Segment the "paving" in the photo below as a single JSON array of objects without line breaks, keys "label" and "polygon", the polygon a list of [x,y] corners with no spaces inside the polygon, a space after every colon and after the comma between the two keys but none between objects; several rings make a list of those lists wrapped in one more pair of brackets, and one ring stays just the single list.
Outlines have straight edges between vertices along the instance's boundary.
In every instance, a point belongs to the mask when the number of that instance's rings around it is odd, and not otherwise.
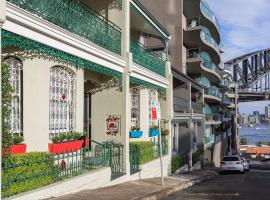
[{"label": "paving", "polygon": [[177,191],[182,190],[195,184],[211,178],[217,174],[212,172],[208,170],[202,170],[200,171],[196,171],[189,173],[171,176],[165,178],[165,187],[162,187],[161,180],[160,178],[154,178],[135,181],[127,182],[113,186],[96,189],[79,191],[80,192],[55,198],[52,200],[140,200],[154,200],[163,198],[172,193]]},{"label": "paving", "polygon": [[215,177],[212,179],[196,185],[185,190],[180,191],[173,193],[167,197],[163,198],[163,200],[270,200],[270,170],[263,170],[256,168],[258,169],[251,169],[251,171],[244,174],[228,174]]}]

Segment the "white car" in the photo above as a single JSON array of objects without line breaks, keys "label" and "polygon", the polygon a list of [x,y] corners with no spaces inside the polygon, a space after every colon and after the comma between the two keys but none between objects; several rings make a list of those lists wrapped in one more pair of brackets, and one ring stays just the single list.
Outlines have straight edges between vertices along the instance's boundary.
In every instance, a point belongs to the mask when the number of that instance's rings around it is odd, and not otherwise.
[{"label": "white car", "polygon": [[249,168],[249,164],[245,158],[241,157],[241,160],[244,167],[245,171],[249,171],[250,167]]},{"label": "white car", "polygon": [[244,173],[245,171],[243,164],[240,157],[238,156],[224,156],[222,160],[220,169],[220,173],[222,173],[228,171],[235,171],[239,172]]}]

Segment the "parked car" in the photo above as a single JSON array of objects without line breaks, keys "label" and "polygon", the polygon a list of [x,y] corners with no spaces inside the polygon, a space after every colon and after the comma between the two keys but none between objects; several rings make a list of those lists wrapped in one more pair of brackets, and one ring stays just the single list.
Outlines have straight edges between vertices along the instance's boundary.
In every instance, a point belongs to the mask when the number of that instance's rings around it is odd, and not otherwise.
[{"label": "parked car", "polygon": [[244,157],[242,157],[240,158],[244,167],[245,171],[249,171],[250,168],[248,163]]},{"label": "parked car", "polygon": [[252,161],[250,159],[246,159],[247,163],[248,163],[250,168],[252,167]]},{"label": "parked car", "polygon": [[229,171],[234,171],[244,173],[245,171],[245,170],[240,157],[238,156],[224,156],[222,160],[220,169],[220,173],[221,173]]}]

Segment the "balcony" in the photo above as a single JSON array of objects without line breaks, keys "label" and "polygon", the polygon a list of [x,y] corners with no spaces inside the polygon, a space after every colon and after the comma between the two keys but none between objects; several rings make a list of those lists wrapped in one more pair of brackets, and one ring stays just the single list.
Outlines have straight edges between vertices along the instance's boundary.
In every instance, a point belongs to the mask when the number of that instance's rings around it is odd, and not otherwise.
[{"label": "balcony", "polygon": [[220,34],[220,27],[217,19],[214,13],[210,8],[207,3],[201,0],[192,1],[190,0],[184,0],[183,7],[184,15],[185,15],[187,19],[194,18],[195,18],[194,15],[195,17],[200,19],[200,23],[199,25],[207,27],[211,32],[213,35],[213,36],[218,43],[220,43],[221,39]]},{"label": "balcony", "polygon": [[215,139],[214,135],[209,135],[211,136],[205,136],[204,139],[204,143],[205,145],[209,145],[214,143],[214,139]]},{"label": "balcony", "polygon": [[177,97],[173,97],[173,108],[175,113],[188,113],[189,111],[189,109],[188,100],[183,98]]},{"label": "balcony", "polygon": [[223,96],[221,102],[222,105],[227,106],[231,105],[232,102],[231,102],[230,98],[226,97],[228,96]]},{"label": "balcony", "polygon": [[202,103],[200,102],[192,102],[192,108],[194,113],[203,114],[203,110]]},{"label": "balcony", "polygon": [[132,40],[130,44],[130,51],[132,52],[133,56],[133,61],[137,64],[160,75],[165,77],[165,60],[164,60],[160,57],[154,53],[150,52],[141,44],[133,40]]},{"label": "balcony", "polygon": [[221,124],[221,119],[220,114],[216,113],[207,113],[209,114],[205,114],[205,118],[206,124]]},{"label": "balcony", "polygon": [[67,0],[63,1],[59,0],[42,0],[38,1],[34,0],[9,0],[7,1],[25,10],[66,30],[70,32],[88,40],[112,52],[121,55],[121,29],[107,19],[102,16],[84,4],[80,1]]},{"label": "balcony", "polygon": [[218,55],[220,51],[219,46],[212,36],[209,34],[202,30],[200,34],[202,40],[208,44],[209,45],[213,47],[218,53]]},{"label": "balcony", "polygon": [[220,26],[217,19],[215,15],[212,11],[207,3],[203,1],[201,1],[200,6],[202,12],[204,16],[208,18],[211,22],[212,20],[212,23],[214,23],[219,33],[220,33]]},{"label": "balcony", "polygon": [[201,51],[199,50],[201,49],[189,49],[187,53],[187,64],[188,68],[187,69],[189,74],[194,75],[200,75],[200,74],[206,77],[214,83],[219,83],[221,78],[219,74],[220,72],[219,68],[211,61],[211,58],[207,52]]},{"label": "balcony", "polygon": [[218,45],[216,41],[212,36],[210,32],[206,27],[202,26],[196,26],[199,22],[195,20],[190,22],[189,26],[185,29],[184,30],[184,43],[188,48],[193,49],[200,47],[200,51],[205,52],[206,52],[210,55],[211,59],[211,61],[217,65],[221,62],[219,45]]},{"label": "balcony", "polygon": [[214,86],[209,87],[211,88],[205,89],[205,100],[210,103],[220,103],[221,101],[222,96],[220,92],[219,93],[219,89]]}]

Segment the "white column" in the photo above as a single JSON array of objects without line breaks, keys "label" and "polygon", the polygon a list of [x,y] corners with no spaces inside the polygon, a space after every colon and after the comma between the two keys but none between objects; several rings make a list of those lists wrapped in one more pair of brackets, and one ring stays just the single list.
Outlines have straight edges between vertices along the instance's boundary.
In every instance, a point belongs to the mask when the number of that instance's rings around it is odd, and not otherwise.
[{"label": "white column", "polygon": [[[168,61],[167,60],[165,65],[166,73],[166,77],[169,82],[168,88],[166,90],[166,110],[163,112],[166,112],[166,118],[168,121],[168,130],[171,130],[171,122],[173,118],[173,77],[171,71],[171,63]],[[169,134],[168,145],[168,149],[172,149],[172,142],[171,144],[172,138],[172,133]],[[170,160],[171,158],[172,151],[169,151],[168,153]],[[176,134],[177,136],[178,134],[178,130]],[[178,151],[178,147],[177,145],[177,149]],[[171,161],[170,162],[171,164]]]},{"label": "white column", "polygon": [[122,119],[123,119],[122,129],[123,131],[125,144],[124,145],[124,171],[128,176],[130,173],[129,150],[129,133],[131,124],[131,115],[130,94],[130,78],[129,76],[132,69],[131,67],[132,65],[132,55],[129,51],[130,39],[130,1],[128,0],[123,0],[123,4],[124,20],[125,20],[124,24],[124,28],[122,34],[122,55],[126,57],[126,65],[123,73],[122,80],[122,88],[123,108],[124,106]]},{"label": "white column", "polygon": [[[4,0],[0,0],[0,44],[2,44],[1,37],[1,29],[5,21],[6,17],[6,1]],[[2,89],[1,80],[2,80],[1,73],[2,73],[1,70],[1,63],[2,65],[1,60],[2,59],[0,56],[0,97],[2,97],[2,92],[1,87]],[[0,155],[2,155],[2,134],[1,135],[0,140]],[[1,116],[2,101],[1,99],[3,98],[0,98],[0,121],[1,122],[2,121]],[[0,123],[0,127],[1,133],[2,133],[2,129],[1,123]],[[2,156],[0,156],[0,163],[1,163],[2,163]],[[2,184],[1,179],[0,178],[0,189]],[[0,45],[0,54],[1,56],[1,52],[2,48]],[[1,164],[0,164],[0,173],[1,171]],[[1,196],[1,189],[0,191],[0,198]]]}]

